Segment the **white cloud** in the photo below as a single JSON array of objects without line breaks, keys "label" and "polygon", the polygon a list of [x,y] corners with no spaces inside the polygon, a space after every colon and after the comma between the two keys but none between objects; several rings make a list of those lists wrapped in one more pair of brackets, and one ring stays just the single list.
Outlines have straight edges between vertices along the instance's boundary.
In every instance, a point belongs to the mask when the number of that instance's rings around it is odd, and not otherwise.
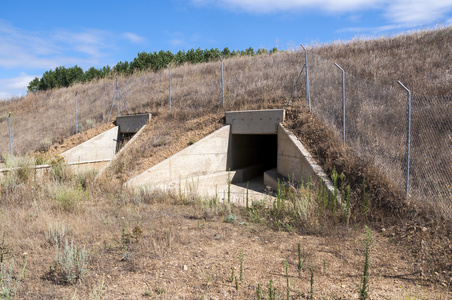
[{"label": "white cloud", "polygon": [[127,32],[123,34],[124,38],[125,38],[131,42],[133,43],[140,44],[144,42],[145,40],[145,38],[133,33]]},{"label": "white cloud", "polygon": [[324,0],[320,4],[318,0],[219,0],[190,0],[197,5],[218,5],[232,11],[243,11],[251,13],[268,14],[290,11],[296,11],[301,12],[307,10],[314,10],[326,13],[354,13],[358,11],[363,11],[371,9],[385,17],[390,23],[408,26],[416,26],[429,24],[443,18],[452,11],[452,0],[351,0]]},{"label": "white cloud", "polygon": [[216,3],[233,10],[239,9],[244,11],[258,13],[270,13],[284,11],[294,10],[315,9],[325,11],[353,11],[376,7],[380,3],[383,1],[379,0],[324,0],[320,4],[318,0],[281,0],[277,1],[273,0],[221,0],[217,1],[211,0],[191,0],[196,4],[203,5]]},{"label": "white cloud", "polygon": [[[19,70],[35,70],[30,72],[36,72],[36,70],[47,70],[56,68],[58,66],[65,66],[70,67],[76,65],[86,69],[92,66],[100,66],[108,64],[111,60],[110,56],[119,43],[125,39],[133,43],[143,42],[144,38],[132,33],[116,34],[110,31],[94,29],[85,29],[77,31],[64,29],[49,31],[29,31],[13,26],[9,23],[0,19],[0,76],[4,78],[8,74],[13,74],[10,76],[17,76]],[[27,84],[35,77],[22,74],[20,76],[12,78],[0,80],[0,97],[3,98],[25,93]]]},{"label": "white cloud", "polygon": [[[0,40],[2,41],[0,49],[0,68],[10,68],[19,67],[28,68],[51,69],[61,65],[70,66],[77,64],[83,68],[87,68],[96,65],[103,65],[106,58],[110,55],[112,48],[116,47],[119,41],[115,34],[109,31],[94,29],[85,29],[81,31],[60,30],[44,32],[39,31],[27,31],[13,26],[6,22],[0,20]],[[144,41],[145,39],[133,33],[127,32],[122,34],[122,37],[133,43],[139,43]]]},{"label": "white cloud", "polygon": [[394,23],[404,24],[414,26],[428,24],[439,20],[443,18],[452,11],[452,1],[448,0],[437,0],[433,1],[429,0],[397,0],[390,3],[385,12],[386,17]]},{"label": "white cloud", "polygon": [[4,79],[0,79],[0,100],[5,100],[18,95],[25,95],[26,93],[27,87],[30,81],[34,79],[36,76],[28,75],[23,73],[17,77]]}]

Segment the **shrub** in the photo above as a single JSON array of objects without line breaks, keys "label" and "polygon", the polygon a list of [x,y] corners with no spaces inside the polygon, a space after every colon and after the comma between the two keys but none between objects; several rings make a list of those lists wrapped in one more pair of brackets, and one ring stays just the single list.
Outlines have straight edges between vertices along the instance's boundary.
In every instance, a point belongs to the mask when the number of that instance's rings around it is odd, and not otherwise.
[{"label": "shrub", "polygon": [[88,263],[89,255],[85,248],[81,249],[77,247],[72,240],[70,246],[66,238],[63,249],[60,249],[59,244],[56,245],[56,256],[54,269],[50,268],[50,272],[56,275],[56,280],[63,284],[72,284],[79,280],[88,269]]},{"label": "shrub", "polygon": [[13,299],[15,295],[18,288],[20,282],[23,278],[25,267],[25,260],[22,272],[17,276],[14,275],[14,260],[12,260],[9,267],[3,262],[0,263],[0,299]]},{"label": "shrub", "polygon": [[54,184],[56,185],[50,186],[51,191],[51,195],[57,208],[61,209],[66,212],[74,212],[79,209],[82,201],[87,198],[88,192],[84,191],[79,187],[67,186],[63,186],[59,184]]}]

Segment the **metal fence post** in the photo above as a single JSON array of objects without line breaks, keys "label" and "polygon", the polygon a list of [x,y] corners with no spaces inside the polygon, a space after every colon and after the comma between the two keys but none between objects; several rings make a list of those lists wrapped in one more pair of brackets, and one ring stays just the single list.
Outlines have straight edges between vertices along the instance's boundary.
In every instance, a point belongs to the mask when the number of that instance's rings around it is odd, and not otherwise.
[{"label": "metal fence post", "polygon": [[343,123],[343,144],[345,145],[346,138],[345,115],[345,72],[336,62],[335,64],[342,72],[342,97]]},{"label": "metal fence post", "polygon": [[407,115],[407,162],[406,183],[406,195],[408,198],[409,192],[409,187],[410,167],[410,145],[411,125],[411,94],[410,90],[403,85],[400,81],[397,82],[408,92]]},{"label": "metal fence post", "polygon": [[9,135],[10,149],[10,153],[12,156],[12,138],[11,123],[11,112],[9,112],[8,119],[9,131]]},{"label": "metal fence post", "polygon": [[171,70],[167,64],[167,67],[169,71],[169,101],[170,113],[171,111]]},{"label": "metal fence post", "polygon": [[221,77],[222,93],[222,104],[224,110],[224,84],[223,67],[223,61],[222,56],[220,56],[221,64]]},{"label": "metal fence post", "polygon": [[306,75],[306,98],[308,109],[309,107],[309,112],[311,112],[311,103],[309,85],[309,77],[308,66],[307,49],[301,44],[300,44],[303,49],[304,49],[305,53],[305,57]]},{"label": "metal fence post", "polygon": [[76,131],[76,135],[78,132],[78,124],[77,109],[77,99],[78,89],[75,94],[75,121]]}]

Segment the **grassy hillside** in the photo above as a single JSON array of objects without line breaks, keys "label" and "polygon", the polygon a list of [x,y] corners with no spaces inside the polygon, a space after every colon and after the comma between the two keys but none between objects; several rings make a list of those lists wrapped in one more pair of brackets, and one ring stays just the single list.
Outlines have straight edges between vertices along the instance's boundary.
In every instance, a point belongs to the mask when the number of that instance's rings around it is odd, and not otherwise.
[{"label": "grassy hillside", "polygon": [[[450,94],[452,85],[451,54],[449,48],[452,43],[452,27],[432,31],[422,31],[394,37],[371,40],[359,40],[348,42],[314,46],[309,49],[310,65],[319,59],[331,66],[334,61],[340,64],[349,74],[384,85],[394,86],[399,79],[415,93],[434,95]],[[0,124],[1,132],[0,154],[9,151],[6,115],[10,110],[13,114],[14,152],[19,154],[34,150],[63,138],[75,132],[74,99],[75,92],[79,90],[78,99],[79,118],[82,130],[90,127],[95,122],[105,122],[108,116],[115,89],[115,78],[110,78],[87,84],[43,92],[36,94],[29,93],[26,97],[13,100],[0,102]],[[236,57],[225,60],[224,67],[226,102],[226,109],[253,108],[263,106],[265,102],[284,99],[288,100],[300,69],[304,63],[304,55],[300,52],[287,52],[269,55],[259,55],[255,57]],[[183,109],[185,114],[190,114],[195,110],[200,116],[203,110],[213,111],[221,108],[220,62],[196,65],[185,65],[172,70],[172,95],[173,107],[175,111]],[[168,91],[168,71],[164,70],[157,73],[144,73],[119,79],[121,90],[132,113],[146,111],[155,113],[167,110],[169,98]],[[295,96],[304,97],[304,85],[302,80]],[[124,106],[120,112],[125,113]]]},{"label": "grassy hillside", "polygon": [[[286,280],[283,259],[288,262],[289,294],[293,297],[307,298],[310,292],[311,266],[313,271],[315,298],[351,298],[358,295],[362,279],[364,250],[361,243],[366,224],[372,228],[373,246],[371,253],[370,293],[373,298],[450,298],[452,271],[450,200],[446,187],[450,183],[451,115],[450,55],[445,49],[452,44],[452,27],[374,40],[361,40],[308,48],[313,114],[306,111],[304,81],[302,76],[287,115],[286,126],[303,142],[329,175],[335,170],[346,175],[340,182],[350,187],[350,214],[346,213],[322,198],[322,194],[301,188],[286,196],[287,209],[281,214],[277,207],[265,208],[257,202],[248,210],[220,204],[218,199],[195,199],[144,191],[137,194],[122,188],[122,182],[164,159],[223,125],[224,112],[221,100],[220,66],[219,62],[193,65],[187,64],[172,70],[172,110],[169,112],[168,70],[119,78],[119,85],[131,113],[148,112],[153,114],[152,124],[103,179],[93,182],[94,174],[77,175],[65,172],[56,163],[44,183],[36,180],[30,170],[17,171],[0,185],[4,239],[0,245],[9,263],[14,258],[10,292],[16,285],[20,298],[79,298],[155,297],[208,298],[253,298],[261,285],[265,294],[271,279],[280,296],[286,293]],[[115,78],[109,78],[87,84],[33,94],[20,99],[0,103],[0,153],[9,152],[7,114],[13,112],[13,147],[16,155],[39,149],[43,150],[75,133],[74,96],[78,90],[79,123],[83,132],[66,143],[73,144],[88,137],[108,118],[115,89]],[[304,52],[284,52],[252,57],[234,57],[224,61],[225,89],[225,110],[280,108],[285,106],[304,62]],[[413,187],[425,188],[424,198],[406,198],[403,189],[404,178],[406,93],[397,83],[399,79],[413,91],[413,102],[424,104],[413,108],[413,115],[422,113],[413,124],[413,171],[430,171],[413,178]],[[69,282],[62,265],[54,260],[66,237],[89,251],[88,270]],[[343,147],[341,136],[341,75],[334,62],[345,68],[348,121],[346,125],[348,146]],[[242,249],[244,256],[245,279],[235,287],[230,268],[239,276],[239,257]],[[28,262],[25,279],[20,280],[23,258]],[[297,271],[298,257],[305,262],[304,269]],[[232,213],[239,217],[232,224],[226,222]],[[16,226],[18,220],[27,226]],[[126,113],[121,102],[121,115]],[[302,246],[298,256],[297,243]],[[112,120],[117,115],[113,107]]]}]

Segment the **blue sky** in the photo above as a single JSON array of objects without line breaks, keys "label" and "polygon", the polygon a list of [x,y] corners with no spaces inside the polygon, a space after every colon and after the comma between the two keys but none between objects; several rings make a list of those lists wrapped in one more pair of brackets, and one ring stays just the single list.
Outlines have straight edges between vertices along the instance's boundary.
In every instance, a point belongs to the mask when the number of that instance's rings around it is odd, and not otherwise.
[{"label": "blue sky", "polygon": [[208,49],[213,48],[243,50],[251,46],[255,49],[277,47],[284,50],[291,49],[300,44],[309,45],[350,39],[361,36],[372,37],[391,35],[415,29],[452,25],[452,0],[247,0],[147,0],[111,1],[97,0],[86,1],[42,0],[0,0],[0,100],[26,94],[26,87],[31,80],[45,71],[60,66],[70,67],[77,65],[85,70],[92,66],[97,68],[107,65],[114,66],[118,61],[133,60],[138,52],[168,50],[172,52],[194,48]]}]

